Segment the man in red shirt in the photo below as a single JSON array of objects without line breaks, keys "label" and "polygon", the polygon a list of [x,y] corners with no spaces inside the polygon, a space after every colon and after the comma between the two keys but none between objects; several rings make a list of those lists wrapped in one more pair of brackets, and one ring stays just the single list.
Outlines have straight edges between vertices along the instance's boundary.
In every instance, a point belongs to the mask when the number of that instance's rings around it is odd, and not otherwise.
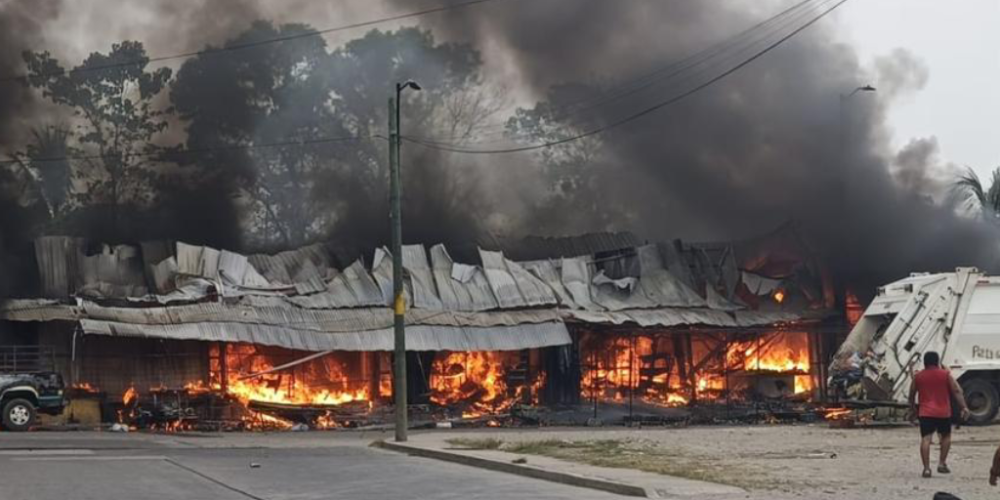
[{"label": "man in red shirt", "polygon": [[923,466],[923,477],[927,478],[931,477],[930,458],[930,451],[933,435],[936,431],[940,437],[940,454],[938,472],[944,474],[951,473],[946,463],[951,443],[951,421],[952,413],[951,400],[954,399],[960,407],[962,420],[966,419],[969,413],[961,388],[948,371],[940,367],[939,353],[929,351],[924,354],[924,369],[915,375],[911,387],[909,399],[911,410],[911,418],[918,417],[922,439],[920,449]]}]

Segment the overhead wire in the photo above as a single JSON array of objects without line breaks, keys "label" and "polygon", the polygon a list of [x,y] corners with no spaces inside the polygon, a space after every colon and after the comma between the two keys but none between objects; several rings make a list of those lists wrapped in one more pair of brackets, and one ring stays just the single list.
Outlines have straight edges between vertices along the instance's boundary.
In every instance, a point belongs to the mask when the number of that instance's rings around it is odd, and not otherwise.
[{"label": "overhead wire", "polygon": [[[823,4],[830,5],[837,0],[819,0],[817,4],[804,11],[796,13],[792,18],[783,20],[781,25],[765,33],[759,39],[753,40],[748,44],[729,53],[719,52],[713,55],[714,59],[703,64],[697,64],[700,68],[683,72],[679,71],[671,73],[667,79],[654,83],[661,84],[658,89],[663,90],[664,85],[668,89],[699,81],[700,77],[713,74],[720,67],[729,67],[734,60],[751,51],[754,47],[764,44],[770,44],[768,40],[790,28],[798,26],[802,22],[823,10]],[[504,131],[499,134],[477,134],[476,144],[510,144],[514,142],[510,137],[508,132]],[[438,137],[418,137],[410,135],[410,138],[418,139],[424,142],[454,147],[467,146],[473,141],[463,141],[459,142],[442,140]],[[569,124],[575,129],[587,128],[588,123],[605,117],[591,117],[573,124],[563,123],[563,128],[570,129]],[[548,117],[547,119],[554,122],[564,121],[577,112],[564,115]],[[505,138],[498,140],[481,140],[488,137],[495,137],[500,134]],[[645,90],[653,85],[646,85],[636,90]],[[591,108],[596,109],[602,105],[596,102]],[[787,10],[774,16],[781,16],[789,11]],[[818,0],[808,0],[806,2],[814,2]],[[589,124],[593,127],[598,124]]]},{"label": "overhead wire", "polygon": [[[785,28],[790,23],[794,23],[797,18],[783,19],[813,2],[831,2],[836,0],[804,0],[766,20],[759,23],[726,40],[686,58],[623,84],[590,102],[582,101],[565,105],[565,110],[577,106],[578,111],[592,109],[650,87],[667,79],[679,76],[690,79],[700,74],[680,74],[683,70],[696,67],[719,55],[762,28],[777,23],[780,18],[783,25],[764,33],[763,37],[744,47],[734,54],[724,56],[727,60],[747,51]],[[456,144],[425,137],[401,136],[403,140],[426,147],[457,153],[481,154],[512,153],[549,147],[582,139],[615,128],[684,98],[718,81],[760,57],[808,27],[848,0],[841,0],[835,5],[733,68],[678,96],[612,123],[562,139],[538,144],[505,148],[473,149]],[[38,158],[27,158],[33,162],[103,159],[123,156],[151,158],[155,161],[170,162],[169,157],[232,150],[242,150],[311,145],[364,139],[356,136],[284,141],[253,145],[230,145],[163,152],[120,155],[87,155]],[[222,50],[200,51],[157,58],[161,60],[233,50],[237,50],[269,43],[274,43],[346,29],[473,5],[496,0],[472,0],[466,2],[360,23],[235,46]],[[20,159],[0,160],[0,165],[18,163]],[[131,63],[121,63],[95,69],[104,69],[126,65]],[[809,15],[809,10],[795,14],[800,17]],[[670,70],[674,70],[662,78],[655,78]],[[701,73],[713,68],[708,65]],[[387,139],[381,135],[370,137]]]},{"label": "overhead wire", "polygon": [[443,143],[437,143],[410,136],[401,136],[402,140],[430,149],[453,153],[474,154],[502,154],[523,152],[547,148],[576,141],[609,131],[648,115],[682,100],[714,84],[740,70],[775,49],[828,15],[849,0],[837,0],[834,4],[813,17],[803,24],[730,68],[704,82],[679,94],[604,125],[560,139],[541,143],[504,148],[477,149],[464,146],[454,146]]},{"label": "overhead wire", "polygon": [[[803,8],[811,9],[810,4],[829,0],[803,0],[790,7],[748,28],[737,34],[696,53],[640,76],[618,84],[595,97],[582,99],[569,103],[551,106],[548,110],[553,120],[560,121],[633,95],[657,84],[662,83],[680,75],[685,71],[708,62],[713,58],[757,36],[764,39],[780,31],[790,24],[795,25],[796,17],[808,16],[808,10],[801,12]],[[505,129],[507,122],[476,127],[478,137],[484,137],[483,131],[490,131],[496,129]],[[454,137],[463,138],[469,135],[464,134]],[[750,44],[759,43],[759,40]],[[497,134],[484,134],[488,136]]]}]

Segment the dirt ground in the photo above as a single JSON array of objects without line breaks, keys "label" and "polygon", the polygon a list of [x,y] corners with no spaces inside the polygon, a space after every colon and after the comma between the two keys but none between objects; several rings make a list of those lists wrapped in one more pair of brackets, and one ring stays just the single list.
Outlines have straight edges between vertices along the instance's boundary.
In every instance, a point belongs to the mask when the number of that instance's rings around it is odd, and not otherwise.
[{"label": "dirt ground", "polygon": [[[659,463],[648,470],[732,484],[746,488],[751,499],[793,499],[797,498],[894,500],[901,499],[931,499],[938,490],[955,494],[964,500],[1000,497],[1000,490],[988,486],[988,473],[993,453],[1000,442],[1000,426],[982,427],[964,427],[955,431],[949,463],[953,473],[923,480],[918,450],[918,430],[914,427],[867,429],[831,429],[824,424],[790,426],[772,425],[733,427],[698,427],[671,429],[587,429],[473,432],[456,433],[455,437],[466,440],[498,439],[515,452],[542,454],[601,465],[621,459],[619,466],[634,467],[636,463]],[[932,451],[932,467],[937,468],[937,443]],[[557,446],[560,440],[567,446]]]}]

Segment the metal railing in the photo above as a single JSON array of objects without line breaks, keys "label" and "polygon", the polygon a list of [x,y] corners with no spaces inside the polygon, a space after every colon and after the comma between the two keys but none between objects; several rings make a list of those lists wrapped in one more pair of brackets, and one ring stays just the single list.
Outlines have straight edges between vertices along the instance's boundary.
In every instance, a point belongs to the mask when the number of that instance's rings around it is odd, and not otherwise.
[{"label": "metal railing", "polygon": [[46,346],[0,346],[0,373],[35,373],[55,370],[55,361],[53,348]]}]

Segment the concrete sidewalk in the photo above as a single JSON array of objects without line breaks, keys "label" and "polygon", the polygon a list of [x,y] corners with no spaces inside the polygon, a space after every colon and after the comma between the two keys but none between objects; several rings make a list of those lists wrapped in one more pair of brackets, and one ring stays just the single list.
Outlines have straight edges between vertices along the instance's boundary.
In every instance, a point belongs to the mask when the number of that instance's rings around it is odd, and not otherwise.
[{"label": "concrete sidewalk", "polygon": [[644,472],[631,469],[607,468],[569,462],[537,455],[523,455],[495,450],[472,450],[456,448],[446,441],[457,436],[449,433],[412,434],[407,443],[398,443],[388,440],[377,443],[383,448],[413,455],[447,461],[492,470],[635,497],[678,499],[708,499],[725,500],[747,498],[747,492],[737,487]]}]

